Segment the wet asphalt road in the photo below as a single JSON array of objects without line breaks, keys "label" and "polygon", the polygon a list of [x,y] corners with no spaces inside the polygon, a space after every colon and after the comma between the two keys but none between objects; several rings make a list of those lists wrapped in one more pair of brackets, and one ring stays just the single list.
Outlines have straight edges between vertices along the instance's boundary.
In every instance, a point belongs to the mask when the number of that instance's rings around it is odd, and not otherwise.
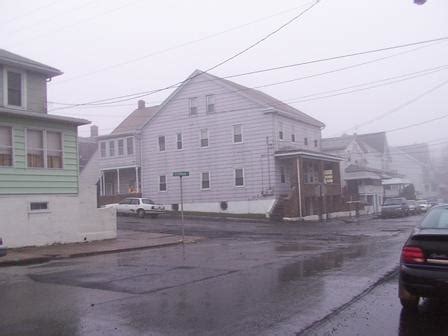
[{"label": "wet asphalt road", "polygon": [[387,335],[410,336],[441,336],[448,335],[448,322],[447,318],[448,310],[448,303],[435,300],[423,300],[420,304],[419,308],[417,312],[407,311],[402,308],[397,297],[398,283],[398,277],[394,276],[390,280],[379,286],[340,312],[336,314],[306,331],[302,335],[313,336],[354,336],[358,335],[367,336],[380,336]]},{"label": "wet asphalt road", "polygon": [[[0,335],[184,335],[294,335],[348,301],[368,287],[387,270],[396,266],[401,245],[418,218],[375,220],[359,223],[332,223],[280,224],[264,222],[240,222],[197,220],[187,220],[185,234],[198,235],[208,238],[200,243],[66,260],[25,267],[0,268]],[[180,233],[180,223],[172,218],[145,219],[122,217],[118,228],[139,231]]]}]

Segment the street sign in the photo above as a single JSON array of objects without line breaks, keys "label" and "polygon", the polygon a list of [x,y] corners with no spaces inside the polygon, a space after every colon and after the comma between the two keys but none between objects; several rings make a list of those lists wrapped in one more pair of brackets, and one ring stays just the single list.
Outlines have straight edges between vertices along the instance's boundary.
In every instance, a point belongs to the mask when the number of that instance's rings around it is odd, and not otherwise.
[{"label": "street sign", "polygon": [[180,172],[173,172],[173,176],[178,176],[180,177],[185,176],[189,176],[189,172],[187,171],[182,171]]}]

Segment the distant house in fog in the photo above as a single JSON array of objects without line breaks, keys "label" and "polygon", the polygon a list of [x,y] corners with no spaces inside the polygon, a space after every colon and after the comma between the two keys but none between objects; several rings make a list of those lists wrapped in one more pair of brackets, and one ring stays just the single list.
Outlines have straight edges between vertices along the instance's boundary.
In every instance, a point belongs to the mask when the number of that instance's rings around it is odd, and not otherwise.
[{"label": "distant house in fog", "polygon": [[428,145],[424,143],[423,143],[404,146],[391,147],[391,153],[392,161],[391,166],[394,171],[403,175],[409,182],[413,184],[418,198],[436,198],[438,195],[438,191],[437,184],[435,180],[435,174],[430,154]]},{"label": "distant house in fog", "polygon": [[341,172],[346,198],[363,202],[366,206],[368,212],[379,212],[384,198],[384,189],[381,181],[391,178],[394,174],[391,172],[390,165],[391,157],[386,135],[383,131],[378,133],[344,135],[340,137],[322,139],[322,150],[329,153],[343,157]]}]

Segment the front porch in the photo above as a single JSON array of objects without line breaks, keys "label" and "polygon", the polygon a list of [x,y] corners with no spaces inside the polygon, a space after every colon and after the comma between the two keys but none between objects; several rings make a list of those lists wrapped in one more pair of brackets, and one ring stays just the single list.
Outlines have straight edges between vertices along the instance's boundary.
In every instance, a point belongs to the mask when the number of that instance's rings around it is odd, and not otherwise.
[{"label": "front porch", "polygon": [[141,169],[137,165],[132,167],[109,168],[100,170],[99,190],[98,203],[100,206],[105,204],[116,203],[127,197],[141,197]]},{"label": "front porch", "polygon": [[341,184],[340,165],[341,158],[335,156],[317,152],[305,151],[280,151],[275,154],[276,159],[280,167],[286,167],[285,171],[290,171],[289,176],[290,187],[287,195],[285,194],[278,195],[277,209],[280,209],[281,214],[277,211],[276,215],[285,218],[303,218],[311,216],[318,216],[318,218],[329,218],[328,214],[339,212],[345,210],[346,206],[343,201]]}]

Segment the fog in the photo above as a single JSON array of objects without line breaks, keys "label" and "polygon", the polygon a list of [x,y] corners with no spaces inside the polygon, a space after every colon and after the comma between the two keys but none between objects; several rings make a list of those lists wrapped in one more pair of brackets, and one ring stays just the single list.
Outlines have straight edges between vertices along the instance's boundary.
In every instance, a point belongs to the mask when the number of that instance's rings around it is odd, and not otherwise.
[{"label": "fog", "polygon": [[[100,126],[100,134],[107,134],[137,106],[136,99],[121,102],[116,106],[98,107],[86,106],[70,108],[59,103],[75,104],[161,88],[183,80],[196,69],[205,70],[240,51],[274,30],[314,2],[305,0],[261,1],[188,1],[98,0],[91,1],[0,0],[0,47],[60,69],[65,74],[53,79],[48,88],[49,112],[85,118]],[[422,46],[406,48],[244,76],[234,78],[234,82],[253,87],[304,77],[369,61],[391,55],[395,56],[342,71],[277,85],[266,86],[260,90],[282,100],[325,123],[324,136],[336,136],[346,132],[377,132],[419,123],[447,114],[448,87],[441,84],[448,79],[448,67],[384,86],[382,80],[446,65],[448,61],[448,40]],[[444,0],[429,0],[423,5],[417,5],[411,0],[323,0],[296,21],[256,47],[211,72],[218,76],[227,76],[256,70],[448,36],[448,2]],[[448,118],[388,133],[389,144],[400,145],[428,141],[435,150],[442,145],[448,125]],[[304,96],[372,82],[381,83],[375,88],[303,102]],[[170,94],[169,90],[144,97],[149,105],[158,104]],[[80,135],[88,135],[88,126],[80,128]],[[435,89],[420,99],[415,98],[431,89]],[[380,116],[385,116],[373,122],[369,121]]]}]

